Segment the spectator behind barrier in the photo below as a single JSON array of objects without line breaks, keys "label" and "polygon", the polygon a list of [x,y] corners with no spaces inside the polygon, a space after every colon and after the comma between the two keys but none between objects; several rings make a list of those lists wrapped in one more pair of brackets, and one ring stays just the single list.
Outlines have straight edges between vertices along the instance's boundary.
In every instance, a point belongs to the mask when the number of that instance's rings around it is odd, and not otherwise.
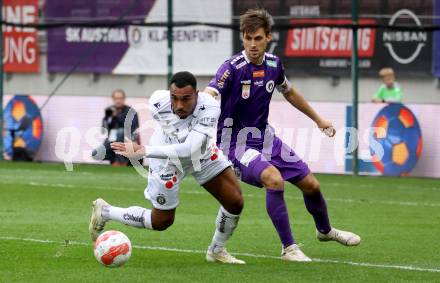
[{"label": "spectator behind barrier", "polygon": [[395,80],[395,74],[393,68],[384,68],[380,70],[379,75],[380,78],[383,83],[379,88],[375,94],[372,102],[381,102],[390,103],[401,102],[403,94],[399,84]]}]

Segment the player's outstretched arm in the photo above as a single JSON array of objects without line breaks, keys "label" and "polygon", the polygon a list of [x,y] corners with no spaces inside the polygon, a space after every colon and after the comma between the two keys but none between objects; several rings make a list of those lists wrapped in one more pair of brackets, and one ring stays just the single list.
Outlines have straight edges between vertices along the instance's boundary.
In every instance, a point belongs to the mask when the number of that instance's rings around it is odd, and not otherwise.
[{"label": "player's outstretched arm", "polygon": [[283,94],[287,101],[296,108],[307,116],[314,121],[317,125],[327,136],[332,137],[335,135],[336,131],[333,126],[332,123],[322,118],[311,106],[298,91],[291,87],[288,92]]},{"label": "player's outstretched arm", "polygon": [[206,135],[199,132],[192,130],[188,135],[184,143],[175,144],[159,146],[143,146],[131,141],[126,141],[125,143],[117,142],[111,143],[111,147],[116,153],[124,156],[130,159],[130,158],[139,159],[144,157],[153,158],[165,159],[170,158],[189,158],[196,155],[201,154],[201,150],[204,144],[206,144],[207,139]]}]

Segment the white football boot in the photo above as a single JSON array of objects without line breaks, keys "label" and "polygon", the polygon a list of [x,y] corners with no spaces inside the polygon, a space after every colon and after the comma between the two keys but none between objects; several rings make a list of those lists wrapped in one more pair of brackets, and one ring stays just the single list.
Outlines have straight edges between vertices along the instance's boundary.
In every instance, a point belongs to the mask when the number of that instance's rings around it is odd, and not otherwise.
[{"label": "white football boot", "polygon": [[335,241],[343,245],[348,246],[355,246],[360,244],[361,240],[360,236],[357,235],[351,232],[339,230],[334,228],[332,228],[330,232],[326,234],[321,233],[318,231],[316,232],[317,238],[320,241]]},{"label": "white football boot", "polygon": [[206,255],[206,260],[209,262],[218,262],[232,264],[245,264],[245,261],[237,259],[229,253],[227,252],[225,248],[213,249],[209,246]]},{"label": "white football boot", "polygon": [[281,259],[286,261],[305,262],[311,262],[312,260],[303,253],[297,244],[293,244],[285,248],[283,248],[282,252]]},{"label": "white football boot", "polygon": [[107,221],[103,219],[102,214],[102,210],[103,206],[109,205],[107,202],[100,198],[99,198],[92,202],[92,212],[90,221],[89,226],[89,231],[92,241],[95,241],[102,232]]}]

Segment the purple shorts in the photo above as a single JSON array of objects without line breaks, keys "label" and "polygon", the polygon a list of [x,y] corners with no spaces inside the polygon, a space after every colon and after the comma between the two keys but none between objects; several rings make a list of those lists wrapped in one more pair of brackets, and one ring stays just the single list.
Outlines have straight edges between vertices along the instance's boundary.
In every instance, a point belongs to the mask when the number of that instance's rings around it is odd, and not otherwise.
[{"label": "purple shorts", "polygon": [[284,180],[288,180],[289,182],[296,183],[300,181],[308,175],[311,172],[306,163],[299,158],[290,147],[285,144],[277,137],[275,136],[272,150],[268,154],[262,153],[262,150],[250,147],[247,147],[245,152],[239,160],[236,158],[230,158],[238,174],[242,181],[251,185],[259,187],[263,187],[260,178],[262,171],[273,164],[280,172]]}]

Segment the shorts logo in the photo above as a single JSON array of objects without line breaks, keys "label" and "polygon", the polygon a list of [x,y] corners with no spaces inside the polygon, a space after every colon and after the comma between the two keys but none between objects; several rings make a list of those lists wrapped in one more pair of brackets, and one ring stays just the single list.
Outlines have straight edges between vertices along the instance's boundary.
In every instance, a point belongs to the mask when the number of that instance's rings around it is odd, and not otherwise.
[{"label": "shorts logo", "polygon": [[250,96],[250,89],[251,85],[249,84],[243,84],[242,87],[242,95],[241,95],[243,99],[248,99]]},{"label": "shorts logo", "polygon": [[272,93],[272,92],[274,89],[275,84],[273,80],[269,80],[266,84],[266,88],[267,92]]},{"label": "shorts logo", "polygon": [[172,173],[162,174],[160,176],[161,180],[165,182],[165,187],[168,189],[172,189],[175,183],[176,185],[177,181],[177,172]]},{"label": "shorts logo", "polygon": [[164,205],[166,202],[166,200],[164,196],[160,194],[161,195],[158,195],[156,199],[157,203],[161,204],[159,205]]},{"label": "shorts logo", "polygon": [[253,78],[263,78],[265,76],[265,72],[264,70],[260,70],[258,71],[254,71],[252,74]]}]

